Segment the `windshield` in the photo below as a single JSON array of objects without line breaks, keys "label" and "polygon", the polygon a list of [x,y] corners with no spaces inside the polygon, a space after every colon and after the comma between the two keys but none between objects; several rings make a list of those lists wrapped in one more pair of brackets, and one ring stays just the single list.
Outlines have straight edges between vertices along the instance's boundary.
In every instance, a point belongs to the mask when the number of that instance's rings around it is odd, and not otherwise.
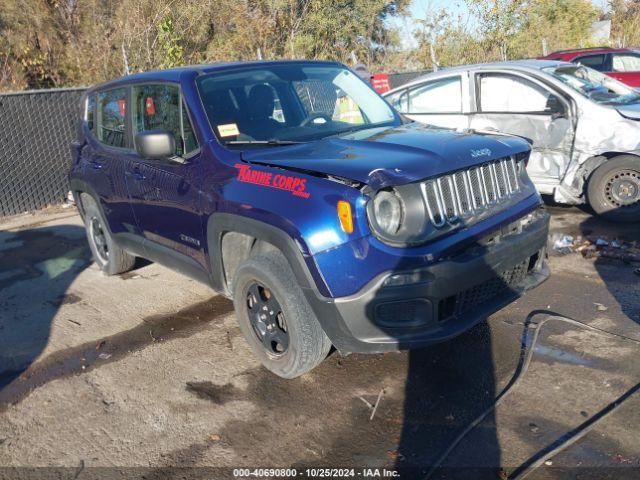
[{"label": "windshield", "polygon": [[274,145],[309,141],[368,128],[401,124],[401,120],[388,104],[358,77],[345,68],[337,66],[284,64],[267,66],[258,65],[227,72],[208,74],[197,79],[197,86],[213,130],[222,143],[230,147],[243,148],[249,145]]},{"label": "windshield", "polygon": [[587,67],[579,65],[564,65],[560,67],[548,67],[543,69],[543,71],[553,76],[583,95],[601,104],[616,105],[623,105],[640,102],[640,94],[618,81],[597,71]]}]

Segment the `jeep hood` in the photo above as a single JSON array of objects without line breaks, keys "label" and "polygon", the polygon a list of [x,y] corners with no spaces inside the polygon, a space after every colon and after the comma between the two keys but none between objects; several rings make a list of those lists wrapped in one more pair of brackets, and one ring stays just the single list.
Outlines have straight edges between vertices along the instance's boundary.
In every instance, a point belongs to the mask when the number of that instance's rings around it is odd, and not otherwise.
[{"label": "jeep hood", "polygon": [[244,151],[242,158],[249,163],[266,165],[293,170],[344,178],[366,184],[376,189],[409,183],[490,160],[528,151],[529,147],[527,142],[517,137],[467,131],[456,131],[425,126],[413,123],[404,126],[369,129],[353,133],[295,145]]}]

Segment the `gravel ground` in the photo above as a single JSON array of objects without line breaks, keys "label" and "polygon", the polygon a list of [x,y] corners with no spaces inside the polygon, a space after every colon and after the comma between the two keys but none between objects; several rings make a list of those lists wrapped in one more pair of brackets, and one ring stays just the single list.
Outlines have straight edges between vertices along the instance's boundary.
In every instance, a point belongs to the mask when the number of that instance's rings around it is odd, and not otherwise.
[{"label": "gravel ground", "polygon": [[[236,324],[231,303],[201,285],[153,263],[141,262],[134,271],[116,277],[104,277],[91,262],[81,222],[72,210],[52,210],[43,215],[15,217],[0,224],[0,468],[0,478],[221,478],[231,472],[202,467],[387,467],[409,478],[507,478],[529,473],[528,478],[567,478],[569,469],[585,478],[640,478],[640,347],[640,278],[632,265],[604,258],[585,259],[578,253],[550,257],[552,277],[542,286],[451,342],[420,350],[380,355],[330,356],[316,371],[290,382],[267,373],[254,359]],[[608,236],[640,241],[638,225],[619,226],[596,219],[576,208],[550,207],[553,233]]]}]

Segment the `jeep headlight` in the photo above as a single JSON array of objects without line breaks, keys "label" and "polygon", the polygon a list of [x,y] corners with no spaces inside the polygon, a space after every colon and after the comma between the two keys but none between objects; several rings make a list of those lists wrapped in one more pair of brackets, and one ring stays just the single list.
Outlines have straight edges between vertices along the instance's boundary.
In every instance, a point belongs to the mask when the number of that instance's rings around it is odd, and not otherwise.
[{"label": "jeep headlight", "polygon": [[374,220],[380,232],[390,236],[396,235],[401,226],[404,214],[404,209],[402,201],[398,195],[393,191],[380,191],[375,196],[373,200],[373,206]]},{"label": "jeep headlight", "polygon": [[371,198],[367,206],[367,215],[371,229],[375,236],[385,243],[395,246],[402,246],[417,245],[425,242],[437,233],[428,220],[428,215],[418,184],[409,184],[391,188],[383,189],[371,194]]}]

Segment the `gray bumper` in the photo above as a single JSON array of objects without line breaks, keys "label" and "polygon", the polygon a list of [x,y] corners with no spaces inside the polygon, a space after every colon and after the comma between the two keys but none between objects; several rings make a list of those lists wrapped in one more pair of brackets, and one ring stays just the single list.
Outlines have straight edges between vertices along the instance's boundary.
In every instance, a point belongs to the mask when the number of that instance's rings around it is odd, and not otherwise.
[{"label": "gray bumper", "polygon": [[549,275],[546,259],[546,247],[549,219],[548,214],[541,212],[534,221],[523,227],[516,233],[511,233],[487,244],[473,246],[456,256],[420,270],[422,282],[404,286],[383,287],[384,280],[393,272],[387,272],[373,280],[356,295],[329,300],[311,289],[305,289],[306,296],[334,345],[341,353],[360,352],[374,353],[418,347],[446,340],[458,335],[518,298],[526,291],[542,283]]}]

